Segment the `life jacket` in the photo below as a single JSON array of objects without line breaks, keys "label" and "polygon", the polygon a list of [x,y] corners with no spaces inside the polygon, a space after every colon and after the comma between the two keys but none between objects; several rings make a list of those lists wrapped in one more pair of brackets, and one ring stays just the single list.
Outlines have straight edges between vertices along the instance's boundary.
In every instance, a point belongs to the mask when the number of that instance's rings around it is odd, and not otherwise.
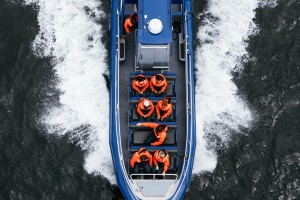
[{"label": "life jacket", "polygon": [[158,138],[166,136],[166,132],[168,129],[167,125],[161,132],[157,132],[155,127],[154,132],[154,133],[156,137],[156,138],[160,139]]},{"label": "life jacket", "polygon": [[155,74],[151,79],[150,82],[150,87],[153,92],[156,90],[157,91],[159,91],[164,92],[167,87],[167,82],[165,77],[161,74],[158,74],[163,77],[163,80],[159,83],[157,82]]},{"label": "life jacket", "polygon": [[131,159],[130,161],[130,165],[133,169],[136,162],[139,163],[143,162],[142,161],[140,158],[142,157],[140,156],[147,156],[148,160],[148,164],[149,164],[151,168],[152,164],[152,155],[147,151],[146,151],[142,153],[139,153],[142,151],[147,149],[145,148],[140,148],[138,151],[133,154]]},{"label": "life jacket", "polygon": [[126,33],[130,33],[130,30],[136,27],[138,19],[138,16],[136,16],[136,23],[134,24],[131,19],[132,15],[134,15],[134,13],[132,14],[125,20],[124,25],[124,26]]},{"label": "life jacket", "polygon": [[158,154],[159,150],[155,151],[155,152],[153,156],[153,159],[154,165],[158,165],[158,161],[159,162],[164,164],[164,168],[163,170],[165,173],[168,169],[169,165],[169,154],[167,154],[164,158],[160,158]]},{"label": "life jacket", "polygon": [[158,140],[150,144],[153,146],[157,146],[163,144],[163,143],[167,136],[167,132],[168,128],[166,125],[165,128],[160,132],[156,132],[156,127],[160,125],[158,123],[150,122],[144,122],[143,121],[142,126],[147,127],[149,127],[154,129],[154,134]]},{"label": "life jacket", "polygon": [[147,78],[143,75],[139,74],[138,76],[137,74],[137,77],[141,77],[146,78],[142,81],[137,81],[135,78],[132,83],[132,87],[138,92],[141,93],[139,92],[144,92],[148,87],[149,86],[149,82]]},{"label": "life jacket", "polygon": [[162,104],[163,100],[161,100],[157,103],[156,107],[156,111],[157,115],[162,117],[163,119],[167,117],[171,114],[172,110],[172,104],[170,103],[168,103],[168,105],[164,107],[163,105],[162,107]]},{"label": "life jacket", "polygon": [[[152,103],[153,102],[145,98],[141,98],[139,104],[137,106],[137,111],[140,116],[142,116],[146,115],[148,117],[153,113],[154,109],[154,104]],[[144,101],[147,100],[148,100],[150,105],[147,109],[144,105]]]}]

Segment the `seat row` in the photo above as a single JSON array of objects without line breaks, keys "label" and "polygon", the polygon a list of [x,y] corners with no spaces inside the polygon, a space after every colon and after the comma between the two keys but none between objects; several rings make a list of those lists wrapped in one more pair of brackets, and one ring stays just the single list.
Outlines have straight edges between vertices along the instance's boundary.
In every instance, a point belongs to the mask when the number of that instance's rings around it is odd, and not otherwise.
[{"label": "seat row", "polygon": [[[139,97],[149,97],[150,100],[154,100],[162,96],[171,97],[173,101],[174,100],[176,99],[176,74],[174,73],[162,73],[163,77],[166,79],[167,85],[166,89],[164,94],[161,95],[153,93],[154,92],[150,89],[150,85],[147,89],[143,94],[140,94],[133,89],[133,83],[137,78],[138,76],[142,76],[147,79],[148,82],[150,82],[152,77],[153,77],[158,74],[150,72],[144,73],[143,73],[134,72],[130,74],[129,96],[130,101],[137,101],[141,98]],[[141,81],[142,84],[142,79],[137,81]]]},{"label": "seat row", "polygon": [[[167,151],[169,159],[169,164],[168,168],[166,172],[166,174],[175,174],[177,172],[178,168],[178,163],[179,157],[177,153],[177,151]],[[140,150],[131,150],[129,155],[131,159],[135,153],[139,151]],[[152,155],[154,155],[155,151],[157,151],[158,150],[147,149],[148,152]],[[146,170],[142,168],[145,166],[138,166],[140,167],[139,171],[144,171]],[[131,174],[132,174],[136,173],[131,166]],[[170,178],[175,178],[174,176],[172,177],[167,177]],[[135,179],[138,178],[138,177],[135,177]],[[129,160],[129,164],[130,166],[130,162]],[[143,178],[144,177],[139,177],[141,178]]]},{"label": "seat row", "polygon": [[[134,125],[137,121],[138,122],[144,121],[143,117],[140,116],[137,111],[137,107],[139,103],[140,102],[134,103],[136,102],[131,102],[129,106],[129,120],[131,124],[133,123]],[[170,115],[163,121],[168,122],[176,122],[176,116],[177,118],[176,111],[176,101],[173,101],[171,102],[172,106],[172,111]],[[154,121],[157,122],[162,121],[157,118],[158,117],[158,113],[157,113],[156,108],[151,115],[150,116],[150,121]],[[157,102],[159,101],[157,98],[156,100],[150,101],[154,104],[155,108],[157,107]]]},{"label": "seat row", "polygon": [[[149,136],[153,135],[153,131],[151,128],[147,127],[141,127],[134,125],[130,125],[130,136],[129,134],[130,149],[137,149],[142,147],[143,146],[151,149],[151,148],[155,149],[157,148],[145,144],[146,139],[150,137]],[[178,137],[177,128],[177,124],[171,123],[163,123],[165,125],[167,125],[168,129],[166,132],[167,136],[163,143],[160,147],[162,146],[166,149],[172,150],[177,149],[177,143]],[[162,123],[161,121],[160,124],[162,124]]]}]

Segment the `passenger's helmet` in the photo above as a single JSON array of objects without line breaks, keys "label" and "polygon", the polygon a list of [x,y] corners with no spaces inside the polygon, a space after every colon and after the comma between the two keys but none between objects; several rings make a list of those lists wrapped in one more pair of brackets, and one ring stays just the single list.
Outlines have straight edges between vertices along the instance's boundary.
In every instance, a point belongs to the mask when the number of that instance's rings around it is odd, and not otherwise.
[{"label": "passenger's helmet", "polygon": [[144,101],[144,105],[147,109],[150,105],[150,102],[147,100]]}]

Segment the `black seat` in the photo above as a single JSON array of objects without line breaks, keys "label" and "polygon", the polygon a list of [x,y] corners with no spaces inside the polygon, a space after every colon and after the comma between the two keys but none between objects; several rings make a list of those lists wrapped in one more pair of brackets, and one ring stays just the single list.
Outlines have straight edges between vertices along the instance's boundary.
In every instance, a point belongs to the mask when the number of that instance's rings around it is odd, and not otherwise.
[{"label": "black seat", "polygon": [[139,145],[144,145],[144,141],[152,134],[153,134],[153,131],[151,130],[136,130],[132,132],[133,136],[132,137],[132,145],[138,146]]},{"label": "black seat", "polygon": [[139,115],[138,115],[136,106],[132,105],[134,106],[131,106],[131,112],[130,110],[131,114],[131,119],[129,120],[134,121],[138,121],[139,119]]},{"label": "black seat", "polygon": [[174,95],[174,81],[167,81],[168,85],[166,89],[166,96],[169,97],[173,97]]},{"label": "black seat", "polygon": [[164,145],[177,145],[176,142],[176,131],[175,129],[171,129],[167,131],[167,137],[164,142]]},{"label": "black seat", "polygon": [[168,169],[167,172],[168,173],[176,173],[177,171],[177,154],[171,153],[169,153],[169,164],[170,164]]}]

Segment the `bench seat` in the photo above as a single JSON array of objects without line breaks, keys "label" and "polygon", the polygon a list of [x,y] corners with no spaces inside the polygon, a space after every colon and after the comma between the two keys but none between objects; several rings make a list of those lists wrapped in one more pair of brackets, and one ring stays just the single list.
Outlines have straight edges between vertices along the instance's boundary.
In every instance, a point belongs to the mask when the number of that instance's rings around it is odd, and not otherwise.
[{"label": "bench seat", "polygon": [[[168,85],[166,89],[166,97],[176,97],[176,74],[172,73],[163,73],[168,83]],[[132,83],[133,80],[136,75],[141,74],[139,73],[133,72],[135,73],[131,73],[130,76],[129,94],[129,99],[131,99],[135,100],[141,98],[139,97],[138,97],[133,94]],[[156,73],[141,73],[150,80],[150,78],[154,75],[158,73]],[[147,95],[148,97],[150,96],[148,95]]]},{"label": "bench seat", "polygon": [[[150,128],[138,130],[131,130],[131,135],[130,133],[131,138],[130,140],[131,146],[135,146],[144,145],[144,141],[150,136],[153,134],[154,134],[152,129]],[[163,145],[170,146],[176,146],[177,144],[177,136],[176,129],[169,128],[167,132],[167,136],[163,144]]]},{"label": "bench seat", "polygon": [[[171,151],[167,150],[169,155],[169,167],[166,173],[168,174],[172,174],[177,173],[178,167],[178,156],[177,151]],[[129,162],[130,164],[130,160],[132,156],[137,150],[135,151],[130,151],[130,155]],[[153,155],[156,150],[154,150],[148,149],[149,152]],[[131,174],[132,174],[131,170],[130,173]]]}]

